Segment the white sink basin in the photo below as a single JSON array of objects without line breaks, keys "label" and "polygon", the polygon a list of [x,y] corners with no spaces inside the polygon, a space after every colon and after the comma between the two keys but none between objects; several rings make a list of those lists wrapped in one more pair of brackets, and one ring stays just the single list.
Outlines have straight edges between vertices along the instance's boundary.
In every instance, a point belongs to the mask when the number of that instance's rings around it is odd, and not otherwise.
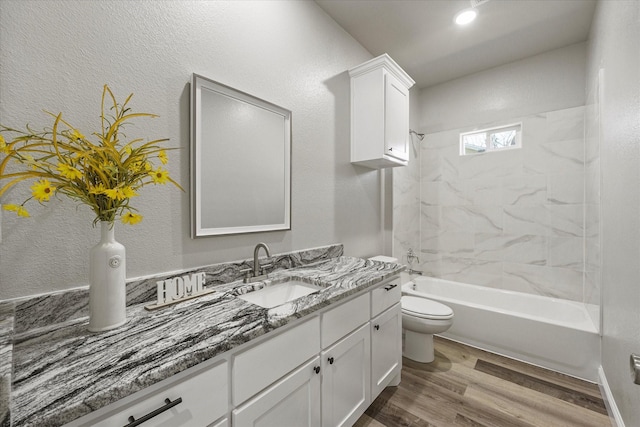
[{"label": "white sink basin", "polygon": [[278,306],[323,289],[322,287],[296,280],[293,280],[285,282],[267,286],[261,289],[243,294],[237,296],[238,298],[265,308],[272,308]]}]

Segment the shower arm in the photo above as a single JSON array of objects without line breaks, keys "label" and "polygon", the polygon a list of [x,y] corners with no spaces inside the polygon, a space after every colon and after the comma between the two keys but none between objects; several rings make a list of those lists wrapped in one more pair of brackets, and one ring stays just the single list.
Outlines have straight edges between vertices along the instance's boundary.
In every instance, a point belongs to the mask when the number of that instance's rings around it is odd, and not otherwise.
[{"label": "shower arm", "polygon": [[423,133],[419,133],[411,129],[409,131],[410,136],[411,134],[416,135],[421,142],[424,138],[425,134]]}]

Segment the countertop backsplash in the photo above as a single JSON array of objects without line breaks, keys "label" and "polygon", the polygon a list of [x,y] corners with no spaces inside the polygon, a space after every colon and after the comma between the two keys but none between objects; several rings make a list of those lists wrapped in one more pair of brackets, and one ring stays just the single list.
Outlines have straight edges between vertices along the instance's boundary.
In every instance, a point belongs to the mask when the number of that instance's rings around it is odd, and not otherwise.
[{"label": "countertop backsplash", "polygon": [[[83,287],[49,294],[23,298],[6,302],[15,306],[15,320],[13,328],[13,334],[20,334],[34,329],[54,327],[59,323],[67,323],[74,320],[83,321],[88,315],[89,287]],[[221,263],[137,279],[127,280],[127,306],[156,301],[156,282],[162,280],[197,272],[206,272],[206,288],[232,282],[243,278],[242,270],[253,267],[253,259]],[[270,257],[270,272],[293,268],[324,260],[338,257],[343,255],[343,244],[335,244],[326,246],[281,254],[277,254]]]}]

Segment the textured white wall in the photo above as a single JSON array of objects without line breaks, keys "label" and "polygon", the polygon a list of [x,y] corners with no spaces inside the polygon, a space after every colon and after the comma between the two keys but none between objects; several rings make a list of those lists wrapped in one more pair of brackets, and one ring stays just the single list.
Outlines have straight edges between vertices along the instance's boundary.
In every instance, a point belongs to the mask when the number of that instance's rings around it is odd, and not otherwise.
[{"label": "textured white wall", "polygon": [[429,133],[496,121],[511,117],[519,117],[546,111],[552,111],[584,105],[584,99],[586,52],[586,43],[578,43],[498,67],[423,89],[420,96],[422,119],[420,123],[420,131]]},{"label": "textured white wall", "polygon": [[[127,247],[127,274],[129,278],[249,257],[256,242],[266,241],[274,253],[342,242],[348,255],[367,256],[381,252],[379,173],[349,164],[349,82],[346,70],[371,58],[370,54],[312,2],[284,1],[135,1],[47,1],[3,0],[0,4],[0,123],[19,127],[27,122],[38,128],[50,124],[42,110],[63,111],[67,119],[87,133],[98,126],[101,86],[107,82],[120,99],[134,91],[132,106],[137,110],[156,113],[161,117],[152,121],[139,121],[132,133],[149,138],[166,137],[181,150],[170,152],[169,172],[189,191],[189,83],[194,72],[282,106],[293,111],[292,204],[292,231],[189,239],[189,195],[168,186],[144,189],[135,203],[146,219],[135,227],[118,224],[115,237]],[[98,241],[99,230],[91,228],[92,213],[66,200],[54,201],[46,208],[31,203],[31,219],[18,219],[5,211],[2,222],[3,241],[0,245],[0,299],[22,296],[87,285],[87,250]],[[2,203],[20,202],[30,195],[26,184],[4,196]]]},{"label": "textured white wall", "polygon": [[588,77],[589,87],[593,87],[598,77],[599,70],[604,69],[600,100],[600,133],[601,190],[602,316],[603,332],[602,347],[602,365],[617,406],[627,427],[640,425],[640,386],[633,384],[629,372],[629,356],[632,352],[640,353],[640,131],[640,51],[637,44],[640,39],[640,2],[632,1],[599,1],[591,32],[588,62]]}]

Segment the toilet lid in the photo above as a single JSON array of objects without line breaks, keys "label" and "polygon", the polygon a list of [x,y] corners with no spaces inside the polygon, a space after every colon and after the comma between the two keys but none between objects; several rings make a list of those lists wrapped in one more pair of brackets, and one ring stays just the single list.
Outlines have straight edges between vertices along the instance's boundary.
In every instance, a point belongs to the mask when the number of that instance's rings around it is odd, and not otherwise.
[{"label": "toilet lid", "polygon": [[453,317],[453,310],[449,307],[439,302],[423,298],[411,296],[401,296],[401,306],[403,311],[413,314],[419,317],[445,319]]}]

